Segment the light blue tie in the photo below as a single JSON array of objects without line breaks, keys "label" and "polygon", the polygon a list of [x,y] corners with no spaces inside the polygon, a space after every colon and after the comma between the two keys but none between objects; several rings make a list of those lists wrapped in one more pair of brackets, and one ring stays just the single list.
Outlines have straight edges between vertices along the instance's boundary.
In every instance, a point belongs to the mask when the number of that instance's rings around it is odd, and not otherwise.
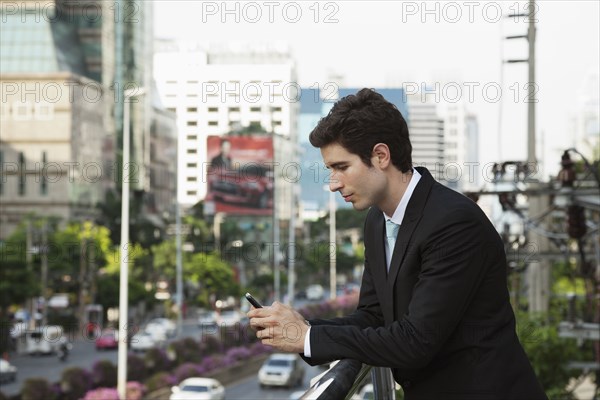
[{"label": "light blue tie", "polygon": [[[399,225],[393,222],[389,219],[387,220],[386,221],[386,235],[388,246],[390,257],[389,255],[390,260],[393,253],[394,248],[399,228]],[[389,265],[388,268],[389,270]]]}]

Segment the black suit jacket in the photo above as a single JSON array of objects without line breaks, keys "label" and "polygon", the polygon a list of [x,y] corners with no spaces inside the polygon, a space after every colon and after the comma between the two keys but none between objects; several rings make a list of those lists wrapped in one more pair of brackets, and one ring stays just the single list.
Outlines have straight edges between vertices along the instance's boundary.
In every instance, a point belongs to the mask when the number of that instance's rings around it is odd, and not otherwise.
[{"label": "black suit jacket", "polygon": [[407,400],[420,399],[547,399],[515,333],[515,318],[510,304],[506,278],[507,267],[503,244],[496,230],[478,206],[468,198],[436,182],[427,169],[416,167],[422,177],[410,198],[397,238],[388,274],[385,259],[385,223],[382,211],[374,207],[367,214],[364,230],[365,266],[357,310],[347,317],[309,320],[312,326],[310,334],[311,358],[304,358],[313,365],[343,358],[356,359],[370,365],[392,368],[395,379],[402,385]]},{"label": "black suit jacket", "polygon": [[210,164],[211,168],[218,168],[231,169],[232,167],[232,162],[230,156],[226,156],[222,153],[220,153],[212,159]]}]

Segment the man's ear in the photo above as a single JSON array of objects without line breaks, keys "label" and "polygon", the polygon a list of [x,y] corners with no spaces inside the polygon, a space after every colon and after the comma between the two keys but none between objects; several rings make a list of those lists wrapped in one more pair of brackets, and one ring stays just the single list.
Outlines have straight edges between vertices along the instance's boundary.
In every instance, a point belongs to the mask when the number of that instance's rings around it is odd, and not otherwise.
[{"label": "man's ear", "polygon": [[380,168],[385,169],[390,165],[391,161],[391,156],[389,148],[386,144],[382,143],[378,143],[373,147],[372,156],[372,161],[377,164]]}]

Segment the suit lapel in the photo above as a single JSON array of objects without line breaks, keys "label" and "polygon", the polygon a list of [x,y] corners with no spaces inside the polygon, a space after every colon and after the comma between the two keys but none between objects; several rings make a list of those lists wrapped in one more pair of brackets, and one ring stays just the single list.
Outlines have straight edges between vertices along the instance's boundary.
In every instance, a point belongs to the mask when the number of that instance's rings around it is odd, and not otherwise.
[{"label": "suit lapel", "polygon": [[394,284],[401,265],[407,250],[409,246],[411,237],[420,219],[430,191],[435,181],[427,169],[420,167],[416,167],[417,171],[421,174],[421,178],[416,186],[407,206],[404,218],[400,227],[398,233],[390,266],[390,270],[387,277],[388,288],[393,291]]}]

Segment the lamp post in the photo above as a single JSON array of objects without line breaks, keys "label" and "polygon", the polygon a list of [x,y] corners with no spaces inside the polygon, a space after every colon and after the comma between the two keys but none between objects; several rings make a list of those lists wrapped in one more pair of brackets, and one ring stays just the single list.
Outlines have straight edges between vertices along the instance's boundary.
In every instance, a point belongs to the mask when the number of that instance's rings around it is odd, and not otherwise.
[{"label": "lamp post", "polygon": [[323,190],[330,193],[328,202],[329,210],[329,251],[330,259],[329,257],[330,275],[330,299],[335,299],[337,294],[336,292],[337,274],[337,267],[336,263],[337,259],[336,228],[336,212],[337,208],[335,196],[335,192],[330,190],[329,185],[324,185]]},{"label": "lamp post", "polygon": [[117,388],[120,398],[126,398],[127,362],[128,342],[128,251],[129,229],[129,191],[130,187],[129,183],[130,179],[129,174],[126,174],[126,169],[130,161],[130,131],[129,127],[130,123],[130,99],[143,95],[146,91],[142,88],[136,88],[124,90],[123,97],[123,139],[122,162],[122,184],[121,197],[122,201],[121,220],[121,236],[120,247],[121,251],[120,264],[119,316],[120,325],[120,329],[118,349],[118,361]]},{"label": "lamp post", "polygon": [[337,247],[336,240],[336,207],[335,192],[330,191],[329,196],[329,210],[330,216],[329,225],[329,229],[330,245],[334,247],[330,250],[330,299],[335,299],[337,294],[336,291],[337,274],[336,267]]}]

